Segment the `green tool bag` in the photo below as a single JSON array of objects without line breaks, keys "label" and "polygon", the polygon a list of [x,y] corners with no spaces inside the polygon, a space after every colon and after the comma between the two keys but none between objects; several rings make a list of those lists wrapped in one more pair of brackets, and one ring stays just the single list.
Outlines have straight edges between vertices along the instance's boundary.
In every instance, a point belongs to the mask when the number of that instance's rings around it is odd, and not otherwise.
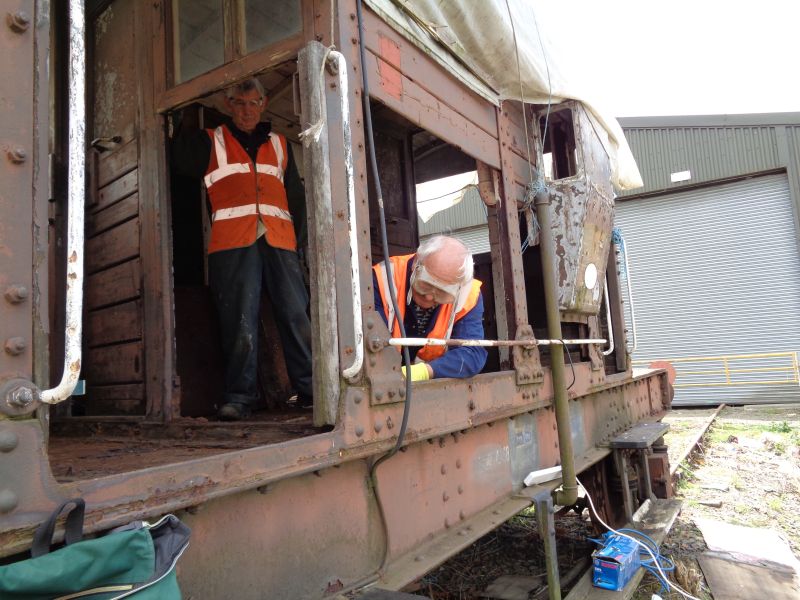
[{"label": "green tool bag", "polygon": [[[139,600],[180,600],[181,596],[176,577],[175,568],[177,561],[188,545],[190,530],[175,516],[169,514],[152,525],[139,521],[116,529],[101,537],[82,541],[85,504],[82,498],[65,501],[35,533],[30,559],[0,567],[0,600],[107,600],[130,597]],[[65,546],[50,553],[50,547],[58,516],[68,505],[74,505],[67,515],[65,526]]]}]

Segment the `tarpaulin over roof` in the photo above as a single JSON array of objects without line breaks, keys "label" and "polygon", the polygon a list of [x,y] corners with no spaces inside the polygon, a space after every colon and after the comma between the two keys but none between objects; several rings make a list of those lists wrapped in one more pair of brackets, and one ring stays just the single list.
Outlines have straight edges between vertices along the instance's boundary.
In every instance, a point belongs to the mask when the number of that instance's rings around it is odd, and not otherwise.
[{"label": "tarpaulin over roof", "polygon": [[583,88],[579,80],[562,70],[558,57],[549,43],[543,23],[537,23],[535,16],[536,3],[529,0],[477,0],[455,1],[431,0],[364,0],[367,4],[405,37],[423,49],[475,92],[497,104],[507,99],[537,104],[558,103],[568,99],[578,100],[585,106],[599,133],[606,132],[607,139],[602,140],[609,154],[613,169],[613,183],[618,190],[628,190],[642,186],[641,176],[621,128],[613,116],[596,105]]}]

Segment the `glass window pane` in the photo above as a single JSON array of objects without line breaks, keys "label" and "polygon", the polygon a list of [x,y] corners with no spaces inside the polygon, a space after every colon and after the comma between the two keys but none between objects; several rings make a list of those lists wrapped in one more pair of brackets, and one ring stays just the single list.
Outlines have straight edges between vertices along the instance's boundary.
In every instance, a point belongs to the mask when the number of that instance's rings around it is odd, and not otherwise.
[{"label": "glass window pane", "polygon": [[273,0],[269,2],[262,0],[245,0],[246,38],[246,52],[249,53],[291,36],[300,32],[302,27],[301,14],[301,0]]},{"label": "glass window pane", "polygon": [[186,81],[223,64],[224,60],[224,38],[222,0],[173,0],[174,39],[175,83]]}]

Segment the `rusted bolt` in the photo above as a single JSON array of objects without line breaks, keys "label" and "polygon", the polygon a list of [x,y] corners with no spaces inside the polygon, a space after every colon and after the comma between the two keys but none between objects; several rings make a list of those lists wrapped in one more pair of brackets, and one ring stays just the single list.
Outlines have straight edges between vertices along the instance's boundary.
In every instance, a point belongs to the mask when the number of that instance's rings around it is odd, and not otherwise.
[{"label": "rusted bolt", "polygon": [[0,452],[7,453],[13,451],[17,447],[18,443],[18,436],[12,431],[5,430],[0,432]]},{"label": "rusted bolt", "polygon": [[24,163],[27,159],[27,155],[26,151],[22,148],[17,147],[12,149],[8,150],[7,155],[8,159],[13,163],[18,164]]},{"label": "rusted bolt", "polygon": [[474,400],[470,399],[468,403],[468,409],[471,411],[475,410],[476,406]]},{"label": "rusted bolt", "polygon": [[439,447],[442,448],[445,446],[445,439],[444,437],[440,437],[439,440]]},{"label": "rusted bolt", "polygon": [[357,38],[353,37],[352,39],[351,37],[351,43],[355,45],[359,42],[358,41]]},{"label": "rusted bolt", "polygon": [[385,345],[382,339],[378,337],[372,337],[369,341],[368,346],[370,351],[374,353],[380,352],[384,347]]},{"label": "rusted bolt", "polygon": [[449,519],[445,518],[444,523],[444,527],[447,529],[449,529],[451,526]]},{"label": "rusted bolt", "polygon": [[364,430],[363,426],[359,425],[358,424],[355,428],[355,432],[356,436],[360,437],[363,436],[364,432]]},{"label": "rusted bolt", "polygon": [[363,398],[363,396],[359,393],[358,393],[354,395],[354,402],[355,404],[359,404],[362,402]]},{"label": "rusted bolt", "polygon": [[386,420],[386,425],[389,430],[393,429],[394,425],[393,421],[391,417],[392,416],[388,416]]},{"label": "rusted bolt", "polygon": [[447,502],[450,498],[448,493],[445,491],[442,496],[443,502]]},{"label": "rusted bolt", "polygon": [[193,505],[195,506],[190,506],[186,508],[186,512],[192,515],[195,515],[199,513],[201,509],[202,505]]},{"label": "rusted bolt", "polygon": [[462,463],[460,458],[456,460],[456,468],[459,469],[461,468]]},{"label": "rusted bolt", "polygon": [[374,429],[376,433],[378,433],[382,430],[383,426],[383,424],[381,421],[377,420],[376,420],[374,424]]},{"label": "rusted bolt", "polygon": [[458,495],[459,494],[463,494],[463,486],[461,485],[460,484],[457,488]]},{"label": "rusted bolt", "polygon": [[7,16],[7,23],[10,29],[17,33],[23,33],[30,27],[30,17],[27,12],[21,10],[14,13],[9,13]]},{"label": "rusted bolt", "polygon": [[9,405],[19,408],[25,408],[34,402],[35,398],[33,390],[31,388],[23,386],[18,386],[7,393],[7,401]]},{"label": "rusted bolt", "polygon": [[421,562],[424,560],[424,556],[422,555],[417,555],[419,556],[415,556],[414,560],[416,561],[414,562]]},{"label": "rusted bolt", "polygon": [[442,464],[441,467],[440,471],[442,475],[444,475],[448,472],[447,471],[446,465]]},{"label": "rusted bolt", "polygon": [[24,352],[27,346],[25,338],[16,336],[18,337],[12,337],[6,340],[4,348],[7,354],[14,356],[18,356]]},{"label": "rusted bolt", "polygon": [[394,398],[394,397],[396,393],[394,389],[389,389],[387,393],[388,393],[389,398]]},{"label": "rusted bolt", "polygon": [[6,288],[4,295],[7,301],[12,304],[17,304],[26,300],[28,296],[28,290],[26,286],[19,284],[12,284]]},{"label": "rusted bolt", "polygon": [[406,394],[406,390],[404,387],[400,387],[398,390],[398,394],[400,397],[401,398],[405,398]]},{"label": "rusted bolt", "polygon": [[[465,514],[463,510],[459,511],[459,516],[460,520],[464,520],[465,518]],[[470,531],[472,527],[468,527],[464,530],[466,531]]]},{"label": "rusted bolt", "polygon": [[383,397],[383,393],[381,390],[377,390],[374,392],[374,396],[377,401],[380,401]]},{"label": "rusted bolt", "polygon": [[349,15],[351,20],[355,20],[356,18],[356,14],[354,13],[350,13],[350,15]]},{"label": "rusted bolt", "polygon": [[9,490],[2,490],[0,493],[0,513],[7,513],[11,511],[16,507],[18,503],[18,499],[17,495],[13,492]]},{"label": "rusted bolt", "polygon": [[372,368],[373,367],[376,365],[376,360],[372,357],[370,357],[369,360],[369,364]]},{"label": "rusted bolt", "polygon": [[271,485],[268,484],[257,487],[256,490],[259,494],[263,495],[267,494],[270,490],[270,486]]}]

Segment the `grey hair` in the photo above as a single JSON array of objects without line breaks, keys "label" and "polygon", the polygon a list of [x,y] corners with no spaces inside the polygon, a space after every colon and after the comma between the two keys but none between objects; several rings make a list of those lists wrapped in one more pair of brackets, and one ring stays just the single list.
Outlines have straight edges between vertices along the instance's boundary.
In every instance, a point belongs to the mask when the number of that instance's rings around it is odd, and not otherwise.
[{"label": "grey hair", "polygon": [[232,99],[238,94],[243,94],[255,89],[263,99],[266,95],[264,88],[260,81],[256,77],[252,77],[237,84],[231,86],[225,90],[225,98]]},{"label": "grey hair", "polygon": [[451,243],[459,247],[464,255],[464,261],[458,273],[459,280],[464,283],[472,280],[474,273],[474,264],[472,255],[467,247],[461,241],[456,238],[441,235],[437,235],[424,240],[417,249],[417,259],[420,263],[424,264],[426,258],[443,249],[446,243]]}]

